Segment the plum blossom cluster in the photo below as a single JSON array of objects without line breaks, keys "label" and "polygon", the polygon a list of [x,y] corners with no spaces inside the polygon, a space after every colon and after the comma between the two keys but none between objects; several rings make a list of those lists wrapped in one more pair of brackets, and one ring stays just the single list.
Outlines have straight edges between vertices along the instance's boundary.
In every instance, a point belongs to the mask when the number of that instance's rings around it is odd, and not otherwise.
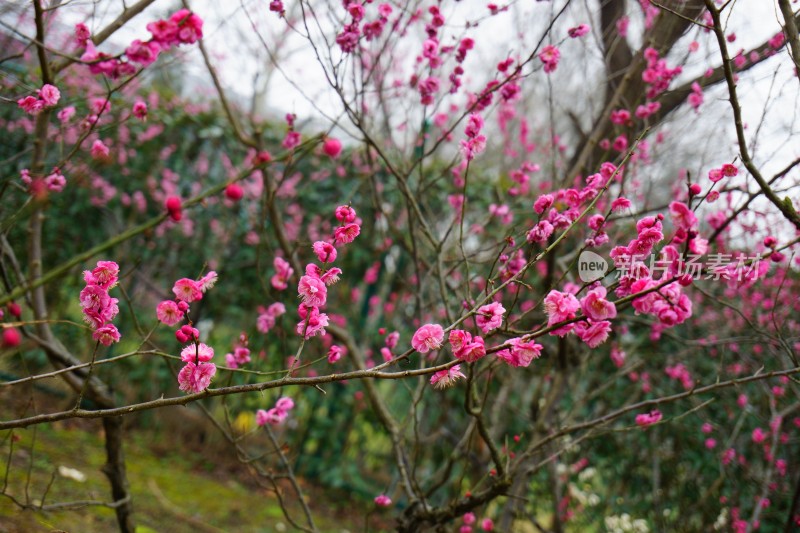
[{"label": "plum blossom cluster", "polygon": [[[308,339],[318,334],[325,335],[325,328],[328,324],[328,316],[320,311],[327,304],[327,287],[337,282],[343,271],[336,267],[323,268],[314,263],[307,263],[304,274],[298,282],[298,293],[302,301],[298,308],[298,312],[300,319],[296,329],[298,335]],[[360,223],[357,219],[355,210],[348,206],[338,206],[335,211],[335,217],[341,223],[334,230],[331,242],[319,240],[313,243],[312,250],[322,264],[327,265],[334,262],[338,255],[337,248],[353,242],[360,233]]]},{"label": "plum blossom cluster", "polygon": [[[422,56],[417,59],[418,64],[427,59],[429,69],[433,70],[441,66],[443,62],[442,55],[453,51],[453,46],[440,46],[439,32],[445,23],[445,19],[438,6],[429,6],[427,11],[431,18],[425,25],[425,31],[428,38],[423,44]],[[434,101],[434,96],[441,90],[441,82],[438,76],[431,75],[422,79],[416,74],[411,77],[410,83],[411,87],[416,87],[420,94],[420,101],[422,105],[431,105]],[[465,72],[460,64],[466,55],[467,50],[471,49],[474,43],[471,39],[465,38],[460,42],[456,57],[457,64],[450,76],[451,85],[450,92],[456,93],[461,84],[460,76]]]},{"label": "plum blossom cluster", "polygon": [[199,341],[199,330],[189,325],[183,325],[179,331],[185,336],[192,339],[192,343],[182,348],[180,356],[182,361],[186,363],[177,376],[180,390],[189,393],[198,393],[208,388],[213,377],[216,373],[216,365],[210,362],[214,355],[213,348]]},{"label": "plum blossom cluster", "polygon": [[[343,356],[347,354],[347,349],[339,345],[332,345],[329,349],[327,356],[327,359],[330,364],[333,364],[339,361]],[[391,360],[391,354],[390,357]]]},{"label": "plum blossom cluster", "polygon": [[692,93],[688,96],[687,100],[690,105],[695,111],[699,111],[700,106],[704,103],[704,95],[703,90],[699,83],[693,82],[691,86]]},{"label": "plum blossom cluster", "polygon": [[734,177],[738,175],[738,168],[734,165],[729,163],[725,163],[721,167],[710,170],[708,174],[709,179],[714,183],[716,183],[727,177]]},{"label": "plum blossom cluster", "polygon": [[[637,236],[626,246],[618,246],[613,248],[610,255],[615,262],[623,262],[627,259],[636,256],[643,256],[651,253],[655,245],[664,239],[662,220],[665,218],[659,213],[657,216],[649,216],[638,220],[636,226]],[[685,204],[679,205],[679,202],[673,202],[672,208],[675,213],[675,219],[681,227],[692,228],[697,224],[697,220],[692,211],[686,208]]]},{"label": "plum blossom cluster", "polygon": [[[460,329],[454,329],[449,332],[448,339],[453,355],[458,362],[473,363],[487,356],[485,338]],[[527,367],[535,359],[539,358],[543,347],[532,340],[523,338],[514,338],[509,340],[502,346],[495,350],[496,357],[512,367]],[[412,347],[421,354],[441,348],[444,341],[444,330],[440,324],[425,324],[416,331],[411,340]],[[475,320],[478,327],[485,334],[491,333],[501,326],[506,310],[498,301],[477,308],[475,315]],[[455,384],[458,379],[466,376],[461,372],[460,363],[434,373],[431,378],[431,384],[438,389],[443,389]]]},{"label": "plum blossom cluster", "polygon": [[284,396],[278,399],[274,407],[267,410],[260,409],[256,413],[256,422],[258,426],[263,426],[267,424],[272,425],[278,425],[285,421],[288,416],[289,412],[293,409],[295,405],[292,399]]},{"label": "plum blossom cluster", "polygon": [[121,336],[116,326],[111,322],[119,312],[118,299],[110,297],[108,291],[117,285],[119,277],[119,267],[117,263],[112,261],[98,261],[96,268],[90,271],[84,271],[84,280],[87,286],[80,292],[80,302],[85,320],[93,330],[92,338],[106,346],[119,342]]},{"label": "plum blossom cluster", "polygon": [[[344,25],[341,32],[336,36],[335,40],[344,54],[348,54],[354,52],[362,35],[369,41],[376,39],[381,35],[390,15],[393,9],[390,4],[386,3],[378,5],[378,17],[371,21],[365,21],[366,11],[364,5],[358,1],[352,0],[344,0],[343,4],[350,18],[350,22]],[[272,9],[272,4],[278,4],[281,2],[272,2],[270,9],[277,12],[277,9]]]},{"label": "plum blossom cluster", "polygon": [[478,113],[473,113],[469,115],[465,129],[467,139],[460,142],[461,151],[466,161],[471,161],[475,156],[479,154],[485,149],[486,141],[486,137],[480,133],[484,123],[483,119]]},{"label": "plum blossom cluster", "polygon": [[281,291],[287,289],[289,281],[294,272],[293,268],[290,266],[289,262],[282,258],[276,256],[273,261],[273,265],[276,273],[271,278],[271,284],[274,289]]},{"label": "plum blossom cluster", "polygon": [[108,161],[110,157],[110,150],[108,146],[99,139],[94,141],[90,149],[90,154],[93,159],[101,161]]},{"label": "plum blossom cluster", "polygon": [[655,424],[659,422],[663,417],[662,413],[657,410],[653,410],[648,413],[638,414],[635,419],[636,424],[643,427]]},{"label": "plum blossom cluster", "polygon": [[[298,290],[303,302],[298,306],[299,321],[296,329],[298,335],[308,339],[318,334],[325,335],[325,329],[328,325],[329,321],[327,314],[320,312],[320,308],[325,306],[327,299],[327,288],[326,281],[322,278],[330,271],[323,273],[316,264],[309,263],[306,270],[306,274],[299,279]],[[331,282],[339,278],[335,275],[327,276],[327,280]]]},{"label": "plum blossom cluster", "polygon": [[13,348],[18,346],[21,342],[21,334],[17,328],[11,326],[3,327],[2,337],[0,340],[0,348]]},{"label": "plum blossom cluster", "polygon": [[[463,362],[472,363],[484,357],[487,353],[484,339],[478,335],[474,336],[467,331],[455,329],[450,332],[448,338],[454,357]],[[507,342],[508,348],[502,349],[496,352],[495,356],[511,366],[518,367],[528,367],[532,360],[537,358],[541,355],[542,346],[530,341],[526,341],[521,338],[514,338]],[[499,327],[505,310],[500,303],[495,302],[478,309],[476,321],[484,333],[488,333]],[[417,332],[424,338],[427,332],[421,328]],[[484,320],[479,320],[482,316]],[[415,346],[416,350],[421,350]]]},{"label": "plum blossom cluster", "polygon": [[251,361],[250,350],[248,347],[248,338],[245,332],[241,333],[234,346],[233,351],[226,354],[225,358],[226,366],[232,369],[236,369],[250,362]]},{"label": "plum blossom cluster", "polygon": [[75,35],[78,45],[86,49],[80,59],[87,64],[92,75],[103,74],[113,79],[135,74],[138,67],[145,68],[156,61],[161,52],[168,50],[172,47],[184,44],[193,44],[203,37],[203,21],[198,15],[186,9],[179,9],[167,19],[162,19],[149,23],[146,27],[152,36],[149,40],[143,41],[139,39],[133,40],[124,53],[116,57],[97,51],[93,42],[88,28],[82,23],[76,24]]},{"label": "plum blossom cluster", "polygon": [[464,74],[464,70],[461,64],[465,61],[468,52],[474,48],[474,40],[468,37],[464,37],[460,41],[455,55],[455,59],[457,63],[449,77],[451,84],[450,93],[456,93],[462,84],[461,78]]},{"label": "plum blossom cluster", "polygon": [[539,358],[542,352],[543,346],[531,340],[526,340],[523,338],[511,338],[506,344],[510,347],[496,352],[495,356],[503,361],[507,364],[513,367],[528,367],[532,361]]},{"label": "plum blossom cluster", "polygon": [[170,218],[172,220],[175,222],[179,222],[182,218],[182,206],[181,199],[176,196],[168,196],[165,201],[165,207]]},{"label": "plum blossom cluster", "polygon": [[391,505],[392,501],[388,496],[384,494],[380,494],[374,498],[374,503],[379,507],[387,507]]},{"label": "plum blossom cluster", "polygon": [[[553,193],[539,196],[533,206],[533,210],[538,216],[538,222],[527,232],[527,242],[542,244],[546,243],[556,230],[567,229],[582,213],[581,207],[595,198],[607,185],[611,179],[620,175],[621,171],[613,164],[606,162],[600,166],[599,172],[586,177],[586,185],[580,189],[576,188],[560,189]],[[594,234],[585,241],[587,246],[595,247],[600,246],[608,242],[609,238],[605,230],[606,222],[602,215],[594,215],[588,219],[587,224]],[[620,198],[618,203],[612,204],[612,209],[617,211],[625,207],[627,200]]]},{"label": "plum blossom cluster", "polygon": [[302,139],[301,133],[295,129],[295,125],[296,115],[293,113],[287,113],[285,117],[288,129],[286,134],[282,142],[282,147],[288,150],[292,150],[301,145]]},{"label": "plum blossom cluster", "polygon": [[[3,326],[2,335],[0,339],[0,348],[4,349],[17,347],[21,342],[22,336],[19,330],[13,326],[5,324],[0,324]],[[12,318],[20,319],[22,311],[18,303],[12,301],[7,306],[8,313]],[[0,308],[0,320],[5,319],[5,311]]]},{"label": "plum blossom cluster", "polygon": [[[396,347],[399,341],[399,332],[395,331],[386,336],[384,341],[385,345],[381,348],[380,352],[385,362],[391,361],[394,357],[392,350]],[[382,328],[379,332],[384,335],[385,331]],[[329,362],[330,360],[330,354],[329,356]]]},{"label": "plum blossom cluster", "polygon": [[21,170],[20,174],[20,178],[23,184],[27,186],[30,193],[35,196],[42,192],[44,188],[51,192],[61,192],[66,186],[66,179],[59,167],[53,167],[50,173],[42,179],[37,179],[33,177],[28,169]]},{"label": "plum blossom cluster", "polygon": [[477,335],[473,337],[469,332],[462,330],[452,330],[449,334],[448,339],[451,345],[454,357],[464,362],[471,363],[483,358],[486,354],[485,340],[481,337]]},{"label": "plum blossom cluster", "polygon": [[[553,290],[544,298],[544,306],[548,319],[548,327],[553,328],[550,334],[562,337],[571,332],[575,334],[591,348],[595,348],[606,341],[611,331],[611,324],[610,319],[616,318],[616,308],[613,302],[607,301],[605,287],[598,285],[579,301],[572,291],[578,290],[578,286],[570,285],[565,292]],[[576,320],[578,310],[583,310],[583,315],[580,320]]]},{"label": "plum blossom cluster", "polygon": [[546,45],[539,54],[539,58],[543,64],[544,72],[548,74],[556,70],[560,57],[560,50],[554,45]]},{"label": "plum blossom cluster", "polygon": [[[673,243],[662,247],[662,255],[670,265],[661,277],[656,278],[647,266],[635,258],[650,254],[655,245],[664,239],[662,220],[664,215],[642,217],[636,224],[637,237],[626,246],[618,246],[612,249],[611,256],[617,266],[631,265],[627,273],[620,278],[615,294],[619,297],[624,297],[638,293],[646,293],[632,301],[632,305],[638,314],[649,314],[655,316],[659,321],[653,325],[652,335],[657,339],[663,329],[673,327],[684,322],[692,313],[692,303],[688,296],[682,293],[682,287],[691,283],[691,278],[685,276],[675,277],[680,267],[678,250]],[[672,242],[678,244],[684,243],[688,240],[689,249],[697,253],[704,253],[708,242],[699,238],[696,230],[697,220],[692,211],[682,202],[674,202],[669,206],[676,229]]]},{"label": "plum blossom cluster", "polygon": [[680,381],[685,390],[689,390],[693,388],[695,384],[690,372],[682,363],[671,366],[665,366],[665,372],[669,378],[676,381]]},{"label": "plum blossom cluster", "polygon": [[277,13],[282,17],[285,13],[285,8],[283,2],[280,0],[271,0],[269,4],[269,11]]},{"label": "plum blossom cluster", "polygon": [[432,69],[439,67],[443,60],[439,54],[440,47],[439,40],[434,36],[425,40],[422,45],[422,57],[427,60],[428,66]]},{"label": "plum blossom cluster", "polygon": [[287,312],[284,303],[276,302],[267,307],[260,306],[258,309],[258,316],[256,322],[257,330],[261,333],[265,334],[275,327],[278,318]]},{"label": "plum blossom cluster", "polygon": [[[423,105],[431,105],[434,101],[434,96],[440,91],[440,82],[438,77],[434,76],[429,76],[422,80],[417,82],[417,87],[420,93],[420,103]],[[416,81],[412,79],[412,83]]]},{"label": "plum blossom cluster", "polygon": [[[459,528],[459,533],[472,533],[478,525],[477,524],[478,520],[475,514],[469,511],[462,516],[462,524]],[[494,531],[494,524],[491,518],[484,518],[480,523],[480,530],[487,532]]]},{"label": "plum blossom cluster", "polygon": [[[189,312],[189,304],[202,299],[204,292],[213,286],[217,279],[216,272],[212,271],[199,280],[192,280],[188,278],[183,278],[176,281],[172,289],[175,296],[175,300],[164,300],[157,305],[156,312],[159,321],[168,326],[173,326],[184,319],[184,315]],[[187,342],[188,339],[176,332],[176,336],[180,342]]]},{"label": "plum blossom cluster", "polygon": [[773,36],[768,42],[769,46],[775,51],[779,50],[784,45],[786,41],[785,35],[783,32],[779,32]]},{"label": "plum blossom cluster", "polygon": [[642,74],[642,79],[649,87],[646,94],[648,99],[653,100],[667,89],[672,80],[682,72],[682,67],[679,65],[672,69],[668,68],[664,59],[661,59],[658,51],[652,47],[648,47],[644,52],[644,56],[647,62],[647,67]]},{"label": "plum blossom cluster", "polygon": [[581,37],[585,35],[590,31],[590,27],[586,24],[581,24],[577,26],[570,28],[568,32],[569,37],[574,39]]},{"label": "plum blossom cluster", "polygon": [[22,98],[17,101],[18,106],[28,114],[35,115],[45,109],[56,106],[61,96],[59,89],[50,84],[44,84],[41,89],[37,90],[37,96],[30,95]]},{"label": "plum blossom cluster", "polygon": [[214,355],[213,348],[201,342],[199,329],[193,327],[189,316],[191,303],[201,300],[205,292],[214,286],[218,279],[217,272],[209,271],[206,275],[197,280],[183,278],[176,281],[172,290],[175,296],[175,300],[165,300],[159,303],[156,308],[156,314],[159,321],[166,325],[171,327],[186,319],[188,323],[183,325],[175,331],[175,337],[182,344],[188,344],[181,351],[181,360],[186,363],[179,373],[178,380],[180,390],[189,393],[201,392],[207,388],[216,372],[216,365],[210,362]]},{"label": "plum blossom cluster", "polygon": [[[444,330],[440,324],[425,324],[419,328],[412,337],[411,342],[413,348],[420,353],[426,353],[441,348],[444,340]],[[459,363],[448,368],[435,372],[432,376],[430,382],[436,389],[443,389],[454,385],[458,379],[466,377],[461,371]],[[485,355],[485,350],[482,338],[478,337],[481,341],[472,342],[472,337],[468,333],[460,332],[464,335],[454,334],[461,340],[460,349],[463,357],[475,360]]]},{"label": "plum blossom cluster", "polygon": [[498,302],[493,302],[491,303],[480,307],[477,311],[475,320],[477,325],[481,330],[485,334],[495,330],[501,326],[506,309]]},{"label": "plum blossom cluster", "polygon": [[433,387],[440,390],[448,388],[452,386],[460,379],[463,379],[467,377],[461,372],[460,364],[456,364],[444,370],[435,372],[431,377],[430,382]]},{"label": "plum blossom cluster", "polygon": [[275,290],[284,291],[289,287],[289,281],[294,273],[294,270],[287,260],[281,257],[275,257],[272,262],[272,265],[275,269],[275,273],[270,279],[270,283]]},{"label": "plum blossom cluster", "polygon": [[613,124],[624,126],[628,126],[632,125],[631,114],[627,109],[619,109],[615,110],[612,110],[610,114],[610,119]]}]

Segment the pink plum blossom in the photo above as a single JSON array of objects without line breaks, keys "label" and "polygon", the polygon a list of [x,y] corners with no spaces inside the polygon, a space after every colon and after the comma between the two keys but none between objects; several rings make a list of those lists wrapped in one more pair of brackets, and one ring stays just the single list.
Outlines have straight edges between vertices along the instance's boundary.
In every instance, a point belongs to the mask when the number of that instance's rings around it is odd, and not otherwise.
[{"label": "pink plum blossom", "polygon": [[98,328],[93,332],[92,337],[105,346],[110,346],[111,344],[119,341],[121,337],[119,332],[114,324],[109,323]]},{"label": "pink plum blossom", "polygon": [[216,372],[216,366],[212,363],[200,363],[196,364],[192,362],[188,362],[180,371],[178,377],[179,386],[180,390],[189,393],[198,393],[208,388],[212,379]]},{"label": "pink plum blossom", "polygon": [[611,349],[610,356],[611,360],[617,368],[621,368],[624,364],[626,359],[626,354],[623,350],[619,348],[619,346],[614,345]]},{"label": "pink plum blossom", "polygon": [[544,66],[544,73],[550,73],[556,70],[560,57],[560,51],[555,45],[546,45],[539,54],[539,58],[542,62]]},{"label": "pink plum blossom", "polygon": [[184,316],[184,314],[179,308],[176,302],[169,300],[165,300],[158,304],[156,310],[156,314],[159,321],[168,326],[173,326],[182,320]]},{"label": "pink plum blossom", "polygon": [[292,410],[295,404],[292,399],[288,397],[280,397],[276,403],[275,408],[283,411],[287,411]]},{"label": "pink plum blossom", "polygon": [[481,307],[477,310],[476,319],[476,323],[483,333],[488,333],[500,327],[502,323],[503,317],[506,310],[501,304],[497,302],[492,303]]},{"label": "pink plum blossom", "polygon": [[272,304],[267,308],[259,307],[259,315],[256,322],[258,331],[265,334],[269,332],[276,324],[277,318],[286,313],[286,309],[283,303],[277,302]]},{"label": "pink plum blossom", "polygon": [[434,373],[431,378],[430,383],[437,389],[444,389],[454,385],[457,380],[467,377],[460,371],[460,365],[456,364],[448,369],[442,370]]},{"label": "pink plum blossom", "polygon": [[45,108],[50,107],[57,105],[61,95],[59,89],[54,86],[50,84],[46,84],[38,91],[38,95],[42,102]]},{"label": "pink plum blossom", "polygon": [[595,348],[606,341],[611,330],[611,324],[609,321],[589,322],[581,321],[575,325],[574,330],[578,337],[591,348]]},{"label": "pink plum blossom", "polygon": [[65,123],[75,116],[76,110],[74,106],[67,106],[62,109],[57,113],[57,117],[61,123]]},{"label": "pink plum blossom", "polygon": [[662,419],[662,413],[657,410],[653,410],[648,413],[641,414],[637,415],[635,420],[637,425],[644,427],[647,426],[652,425],[658,422]]},{"label": "pink plum blossom", "polygon": [[95,140],[91,147],[91,155],[93,159],[99,160],[103,160],[109,158],[110,153],[109,149],[103,142],[99,140]]},{"label": "pink plum blossom", "polygon": [[617,313],[614,303],[607,300],[606,295],[607,293],[605,287],[601,286],[589,291],[585,297],[580,300],[581,308],[584,314],[594,321],[600,321],[615,318]]},{"label": "pink plum blossom", "polygon": [[532,341],[525,341],[520,338],[513,338],[508,341],[511,349],[498,351],[495,355],[511,366],[516,367],[528,367],[533,360],[540,357],[543,346]]},{"label": "pink plum blossom", "polygon": [[206,292],[215,285],[218,280],[218,273],[212,270],[205,275],[200,278],[197,282],[202,293]]},{"label": "pink plum blossom", "polygon": [[346,349],[338,345],[332,345],[327,354],[327,359],[329,363],[333,364],[339,361],[343,356],[346,352]]},{"label": "pink plum blossom", "polygon": [[288,286],[288,282],[294,272],[289,263],[281,257],[274,257],[273,264],[276,272],[271,279],[271,285],[277,290],[285,290]]},{"label": "pink plum blossom", "polygon": [[338,244],[345,244],[352,243],[360,233],[360,226],[355,223],[349,223],[335,228],[334,233],[335,242]]},{"label": "pink plum blossom", "polygon": [[172,290],[176,297],[176,299],[188,303],[202,299],[202,292],[200,284],[196,281],[187,278],[183,278],[176,281]]},{"label": "pink plum blossom", "polygon": [[320,278],[305,275],[300,278],[298,285],[298,292],[302,299],[304,304],[311,307],[320,307],[325,305],[327,298],[327,288],[325,284]]},{"label": "pink plum blossom", "polygon": [[75,25],[74,34],[75,32],[75,40],[79,46],[83,46],[84,44],[91,36],[90,30],[88,28],[84,23],[79,23]]},{"label": "pink plum blossom", "polygon": [[17,100],[18,106],[27,113],[31,115],[36,115],[44,109],[44,105],[43,101],[35,97],[31,96],[27,96]]},{"label": "pink plum blossom", "polygon": [[340,140],[333,138],[326,138],[323,144],[323,152],[331,158],[334,159],[338,158],[341,153],[342,149],[342,144]]},{"label": "pink plum blossom", "polygon": [[256,425],[263,426],[267,424],[274,425],[279,425],[287,418],[288,414],[286,411],[281,411],[276,408],[272,408],[268,410],[258,410],[256,414]]},{"label": "pink plum blossom", "polygon": [[587,24],[580,24],[579,26],[568,29],[568,33],[569,37],[574,38],[578,38],[588,33],[590,29]]},{"label": "pink plum blossom", "polygon": [[156,61],[161,50],[161,46],[154,41],[143,42],[137,39],[133,41],[125,51],[126,57],[131,61],[145,67],[150,65]]},{"label": "pink plum blossom", "polygon": [[274,425],[280,425],[287,417],[290,410],[294,408],[294,403],[292,399],[288,397],[280,397],[277,401],[274,407],[268,410],[259,409],[256,414],[256,422],[258,426],[263,426],[267,424]]},{"label": "pink plum blossom", "polygon": [[672,217],[673,222],[678,229],[682,229],[688,231],[695,229],[698,223],[697,217],[685,203],[674,201],[669,204],[669,211]]},{"label": "pink plum blossom", "polygon": [[185,362],[195,362],[193,361],[208,362],[214,357],[214,349],[203,343],[197,343],[199,344],[194,344],[184,347],[181,352],[181,360]]},{"label": "pink plum blossom", "polygon": [[426,353],[431,350],[435,350],[441,347],[444,337],[444,331],[441,325],[435,324],[425,324],[418,329],[414,334],[411,341],[412,347],[420,353]]},{"label": "pink plum blossom", "polygon": [[556,290],[551,290],[545,298],[544,303],[545,312],[548,316],[548,327],[557,323],[575,318],[575,314],[580,307],[580,303],[574,295],[570,293],[561,292]]},{"label": "pink plum blossom", "polygon": [[553,196],[549,194],[545,194],[538,197],[533,206],[535,212],[540,215],[552,206],[554,202]]},{"label": "pink plum blossom", "polygon": [[312,246],[313,251],[317,256],[318,260],[322,262],[333,262],[336,260],[337,254],[336,248],[332,244],[322,241],[316,241]]},{"label": "pink plum blossom", "polygon": [[132,110],[132,115],[141,120],[145,120],[147,116],[148,108],[146,103],[142,101],[138,101],[133,104]]},{"label": "pink plum blossom", "polygon": [[389,497],[384,494],[377,495],[374,499],[375,504],[380,507],[387,507],[391,505],[392,501]]},{"label": "pink plum blossom", "polygon": [[300,312],[301,319],[296,328],[297,334],[302,336],[306,339],[310,339],[318,334],[325,335],[326,332],[324,328],[328,326],[329,320],[328,316],[324,313],[320,313],[318,307],[307,307],[302,304],[299,308]]},{"label": "pink plum blossom", "polygon": [[356,218],[356,212],[352,207],[343,205],[336,208],[335,212],[335,216],[337,220],[345,224],[355,222]]},{"label": "pink plum blossom", "polygon": [[453,354],[456,358],[465,362],[473,362],[478,360],[486,355],[485,342],[483,338],[479,336],[472,337],[469,333],[464,332],[465,336],[464,342],[459,345],[458,349],[454,348]]}]

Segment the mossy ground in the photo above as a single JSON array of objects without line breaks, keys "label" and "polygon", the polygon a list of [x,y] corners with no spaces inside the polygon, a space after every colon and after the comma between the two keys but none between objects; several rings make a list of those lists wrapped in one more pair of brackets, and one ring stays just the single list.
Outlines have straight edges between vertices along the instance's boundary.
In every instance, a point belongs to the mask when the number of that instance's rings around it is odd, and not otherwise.
[{"label": "mossy ground", "polygon": [[[140,432],[131,432],[125,449],[128,474],[134,500],[137,533],[167,532],[171,533],[226,532],[268,532],[293,530],[286,520],[274,495],[221,466],[214,458],[181,447],[181,442],[162,442],[166,437]],[[109,485],[101,469],[105,461],[102,426],[98,421],[82,424],[57,424],[14,430],[13,453],[9,455],[10,432],[0,432],[2,458],[0,464],[0,481],[7,479],[7,493],[24,502],[39,503],[49,482],[53,482],[45,498],[45,504],[81,500],[110,501]],[[23,511],[8,498],[0,496],[0,532],[37,532],[66,531],[72,533],[117,531],[113,510],[98,506],[66,511]],[[317,501],[314,507],[330,514],[317,517],[319,527],[324,531],[336,532],[363,528],[363,519],[342,517],[333,503],[327,505]],[[82,483],[58,473],[59,466],[75,469],[87,476]]]}]

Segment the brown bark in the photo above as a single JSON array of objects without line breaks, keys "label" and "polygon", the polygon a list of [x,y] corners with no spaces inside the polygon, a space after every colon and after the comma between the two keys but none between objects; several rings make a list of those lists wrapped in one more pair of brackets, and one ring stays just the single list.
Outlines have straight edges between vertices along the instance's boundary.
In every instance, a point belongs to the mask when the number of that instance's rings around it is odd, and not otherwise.
[{"label": "brown bark", "polygon": [[118,525],[122,533],[135,533],[135,528],[133,517],[133,507],[127,478],[123,444],[123,417],[108,417],[103,419],[103,424],[105,435],[106,463],[102,470],[108,478],[111,485],[114,502],[121,502],[115,508]]}]

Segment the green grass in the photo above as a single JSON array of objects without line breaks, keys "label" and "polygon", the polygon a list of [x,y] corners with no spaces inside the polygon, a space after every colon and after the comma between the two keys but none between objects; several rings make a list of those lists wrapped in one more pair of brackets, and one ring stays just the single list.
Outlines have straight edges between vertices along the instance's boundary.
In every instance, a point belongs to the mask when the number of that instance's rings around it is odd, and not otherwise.
[{"label": "green grass", "polygon": [[[135,434],[126,443],[126,463],[133,496],[137,532],[195,533],[205,531],[248,532],[269,532],[292,529],[285,519],[274,495],[264,490],[247,487],[233,475],[225,475],[212,458],[191,451],[181,452],[181,442],[161,442],[155,447],[151,435]],[[6,492],[22,501],[26,501],[25,488],[29,467],[31,472],[28,493],[31,502],[39,502],[54,472],[55,480],[46,498],[46,503],[82,500],[110,500],[109,484],[101,470],[105,460],[101,426],[96,424],[97,432],[51,425],[13,431],[20,438],[14,445]],[[91,532],[116,531],[116,525],[113,510],[96,506],[60,512],[23,511],[7,498],[0,496],[0,532],[31,532],[61,530],[72,532]],[[6,478],[9,447],[8,431],[0,434],[0,480]],[[59,475],[56,470],[61,465],[76,469],[87,476],[83,483]],[[345,524],[338,525],[332,520],[321,518],[318,524],[326,531],[341,531]],[[30,447],[35,435],[35,440],[32,456]]]}]

